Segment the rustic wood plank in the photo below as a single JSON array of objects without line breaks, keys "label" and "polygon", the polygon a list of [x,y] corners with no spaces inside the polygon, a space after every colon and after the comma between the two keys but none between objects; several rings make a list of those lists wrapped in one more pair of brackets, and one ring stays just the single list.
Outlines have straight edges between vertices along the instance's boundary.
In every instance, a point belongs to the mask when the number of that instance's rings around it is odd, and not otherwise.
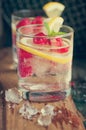
[{"label": "rustic wood plank", "polygon": [[[58,102],[52,102],[48,104],[51,104],[60,108],[63,106],[64,107],[68,109],[66,110],[69,110],[74,113],[77,118],[75,119],[78,120],[79,124],[78,127],[73,127],[70,123],[66,124],[64,120],[62,124],[62,126],[59,122],[58,120],[57,123],[57,127],[52,123],[47,127],[49,128],[46,128],[42,126],[38,125],[37,120],[37,118],[31,121],[23,118],[19,113],[19,109],[21,106],[25,101],[24,101],[18,105],[15,105],[17,106],[13,109],[11,109],[8,107],[8,103],[7,102],[6,111],[6,118],[7,116],[6,122],[7,120],[6,126],[7,130],[19,130],[17,129],[24,130],[68,130],[66,129],[71,130],[85,130],[84,125],[83,127],[83,123],[81,119],[75,106],[71,97],[67,97],[69,98],[66,98],[66,100]],[[36,108],[41,109],[43,107],[44,107],[45,104],[43,103],[32,103],[30,104],[36,107]],[[76,124],[76,121],[75,122]]]}]

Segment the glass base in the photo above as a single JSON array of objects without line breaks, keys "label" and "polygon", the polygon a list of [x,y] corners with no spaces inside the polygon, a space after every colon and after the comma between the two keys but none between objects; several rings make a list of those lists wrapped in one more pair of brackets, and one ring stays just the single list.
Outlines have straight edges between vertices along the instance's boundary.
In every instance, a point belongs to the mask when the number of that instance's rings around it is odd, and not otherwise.
[{"label": "glass base", "polygon": [[21,92],[24,99],[35,102],[49,102],[50,100],[50,102],[54,101],[58,101],[63,100],[68,96],[71,95],[71,89],[70,88],[66,90],[62,91],[36,91],[32,92],[34,91],[30,91],[20,88],[19,89],[20,93]]}]

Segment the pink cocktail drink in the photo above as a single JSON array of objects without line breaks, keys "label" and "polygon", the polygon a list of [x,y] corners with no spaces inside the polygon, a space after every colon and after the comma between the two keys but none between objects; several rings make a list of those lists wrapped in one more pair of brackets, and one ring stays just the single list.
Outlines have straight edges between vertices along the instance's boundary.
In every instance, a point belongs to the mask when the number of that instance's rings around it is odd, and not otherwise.
[{"label": "pink cocktail drink", "polygon": [[54,36],[49,36],[46,29],[44,25],[39,25],[35,24],[37,25],[32,25],[21,27],[17,30],[17,36],[18,56],[18,63],[19,89],[24,93],[28,93],[29,96],[27,97],[31,100],[36,101],[51,101],[64,99],[66,96],[70,95],[70,87],[71,75],[71,71],[73,48],[73,29],[70,27],[66,26],[62,26],[60,29],[60,35]]}]

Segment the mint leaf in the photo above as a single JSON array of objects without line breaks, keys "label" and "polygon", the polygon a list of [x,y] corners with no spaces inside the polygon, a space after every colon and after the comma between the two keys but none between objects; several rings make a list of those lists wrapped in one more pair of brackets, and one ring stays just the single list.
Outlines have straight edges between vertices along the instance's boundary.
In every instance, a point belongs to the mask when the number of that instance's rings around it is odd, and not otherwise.
[{"label": "mint leaf", "polygon": [[50,30],[49,26],[47,22],[44,22],[44,24],[48,32],[48,35],[50,35]]},{"label": "mint leaf", "polygon": [[57,36],[62,35],[67,33],[64,32],[54,32],[54,30],[53,30],[50,35],[51,36]]},{"label": "mint leaf", "polygon": [[67,33],[64,32],[56,32],[53,30],[51,31],[47,22],[44,22],[44,26],[45,26],[48,32],[48,36],[57,36],[62,35]]}]

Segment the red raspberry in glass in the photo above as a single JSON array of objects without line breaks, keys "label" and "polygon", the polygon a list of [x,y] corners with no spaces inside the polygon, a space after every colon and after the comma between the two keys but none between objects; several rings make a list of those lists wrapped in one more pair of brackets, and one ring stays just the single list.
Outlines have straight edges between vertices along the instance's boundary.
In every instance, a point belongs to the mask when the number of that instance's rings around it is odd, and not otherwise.
[{"label": "red raspberry in glass", "polygon": [[56,45],[59,47],[63,46],[63,42],[61,38],[56,38]]},{"label": "red raspberry in glass", "polygon": [[30,66],[25,65],[23,61],[22,63],[19,64],[19,73],[21,77],[23,77],[30,76],[32,73],[32,67]]},{"label": "red raspberry in glass", "polygon": [[41,16],[37,16],[32,20],[31,24],[37,24],[33,30],[34,30],[34,33],[37,33],[41,31],[42,27],[43,26],[39,26],[39,24],[43,24],[43,18]]},{"label": "red raspberry in glass", "polygon": [[45,38],[48,37],[43,33],[41,32],[35,35],[37,37],[33,38],[33,42],[34,44],[45,45],[50,45],[51,44],[49,39]]},{"label": "red raspberry in glass", "polygon": [[68,47],[64,47],[57,50],[57,52],[61,53],[65,53],[69,51],[69,45]]},{"label": "red raspberry in glass", "polygon": [[19,51],[19,55],[22,59],[27,58],[32,58],[32,54],[21,49]]},{"label": "red raspberry in glass", "polygon": [[61,48],[56,49],[58,50],[56,51],[59,53],[65,53],[69,51],[69,47],[66,43],[65,45],[64,42],[63,43],[62,38],[56,38],[56,42],[57,40],[56,45]]},{"label": "red raspberry in glass", "polygon": [[32,59],[32,54],[29,53],[21,49],[19,49],[18,51],[19,55],[18,53],[19,59],[19,67],[18,65],[19,69],[19,72],[21,77],[26,77],[27,75],[31,75],[32,73],[32,68],[29,61],[30,59],[31,57]]},{"label": "red raspberry in glass", "polygon": [[28,18],[22,18],[24,19],[20,20],[16,27],[19,28],[19,27],[31,24],[31,20]]},{"label": "red raspberry in glass", "polygon": [[42,24],[43,22],[43,18],[40,16],[35,17],[32,21],[31,24]]}]

